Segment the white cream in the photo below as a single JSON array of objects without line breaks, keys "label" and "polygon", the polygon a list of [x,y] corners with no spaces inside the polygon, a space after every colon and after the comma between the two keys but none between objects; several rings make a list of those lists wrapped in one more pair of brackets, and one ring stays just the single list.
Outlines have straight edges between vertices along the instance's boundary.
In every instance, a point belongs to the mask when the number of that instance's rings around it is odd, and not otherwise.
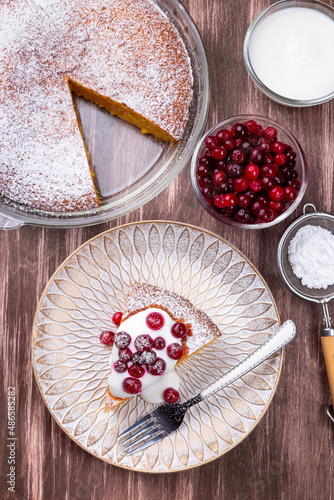
[{"label": "white cream", "polygon": [[[154,308],[150,308],[135,314],[123,321],[117,331],[118,332],[124,331],[131,336],[131,341],[128,347],[133,353],[136,352],[134,341],[139,335],[148,334],[154,339],[161,336],[164,339],[166,344],[163,350],[157,350],[153,348],[157,353],[157,357],[163,359],[167,365],[163,375],[152,375],[145,370],[145,374],[139,379],[142,385],[142,392],[140,395],[147,401],[154,403],[162,402],[162,393],[166,388],[171,387],[177,390],[179,386],[179,378],[175,371],[172,372],[176,375],[169,375],[174,368],[177,361],[170,358],[167,353],[167,346],[174,343],[181,343],[181,340],[174,337],[170,331],[175,322],[168,313],[160,309]],[[130,398],[132,395],[124,391],[122,386],[124,379],[130,376],[127,369],[124,373],[117,373],[113,368],[114,362],[118,360],[118,349],[115,344],[112,349],[110,360],[111,371],[108,379],[109,389],[111,394],[119,398]],[[158,330],[153,330],[148,327],[146,323],[146,317],[152,312],[158,312],[163,315],[165,322],[162,328]],[[171,384],[164,386],[169,380]],[[133,363],[129,362],[128,367]],[[152,391],[147,389],[152,387]]]},{"label": "white cream", "polygon": [[279,95],[298,100],[307,100],[321,98],[334,91],[334,66],[333,62],[334,44],[334,21],[327,15],[314,9],[303,7],[288,7],[270,15],[258,24],[249,40],[249,56],[254,72],[264,85]]}]

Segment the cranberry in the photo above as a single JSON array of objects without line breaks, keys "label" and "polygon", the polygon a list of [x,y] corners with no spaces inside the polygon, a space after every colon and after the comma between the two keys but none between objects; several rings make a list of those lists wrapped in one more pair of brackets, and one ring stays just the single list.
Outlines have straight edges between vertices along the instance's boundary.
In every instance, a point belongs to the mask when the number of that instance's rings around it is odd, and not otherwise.
[{"label": "cranberry", "polygon": [[202,177],[202,178],[208,175],[210,171],[209,167],[206,165],[200,164],[197,168],[197,172],[196,172],[198,176]]},{"label": "cranberry", "polygon": [[147,334],[144,334],[137,337],[134,342],[136,348],[139,353],[140,353],[148,349],[151,349],[153,346],[154,342],[151,336]]},{"label": "cranberry", "polygon": [[276,211],[272,209],[269,208],[269,217],[266,222],[272,222],[277,216]]},{"label": "cranberry", "polygon": [[206,176],[205,177],[197,179],[198,185],[201,188],[199,189],[203,189],[205,186],[206,185],[210,182],[211,182],[211,181],[210,177]]},{"label": "cranberry", "polygon": [[257,165],[250,163],[252,164],[248,164],[245,169],[245,175],[248,179],[253,180],[255,180],[259,175],[259,168]]},{"label": "cranberry", "polygon": [[119,360],[117,360],[114,364],[114,370],[118,373],[124,373],[127,369],[127,363]]},{"label": "cranberry", "polygon": [[232,208],[236,206],[238,201],[238,200],[237,196],[233,193],[228,193],[224,195],[224,207],[230,207]]},{"label": "cranberry", "polygon": [[258,211],[257,215],[260,222],[269,222],[269,218],[270,220],[271,213],[268,208],[264,208],[264,207]]},{"label": "cranberry", "polygon": [[269,127],[267,127],[264,131],[264,137],[273,141],[276,141],[277,135],[277,129],[271,126]]},{"label": "cranberry", "polygon": [[213,158],[217,160],[221,160],[227,157],[227,151],[223,146],[219,146],[212,150],[212,154]]},{"label": "cranberry", "polygon": [[232,139],[226,139],[223,144],[227,152],[228,151],[232,151],[235,147],[236,145],[234,140]]},{"label": "cranberry", "polygon": [[237,123],[233,125],[231,131],[234,138],[244,139],[249,132],[247,125],[241,123]]},{"label": "cranberry", "polygon": [[204,156],[200,158],[198,164],[200,165],[204,165],[210,167],[212,163],[212,160],[211,159]]},{"label": "cranberry", "polygon": [[204,158],[205,156],[208,160],[213,161],[212,155],[211,153],[211,149],[210,151],[209,149],[205,151],[204,156]]},{"label": "cranberry", "polygon": [[257,147],[253,148],[250,154],[250,158],[251,162],[256,164],[258,165],[262,163],[263,163],[265,157],[265,153],[261,147]]},{"label": "cranberry", "polygon": [[146,316],[146,323],[149,328],[153,330],[157,330],[161,329],[164,325],[165,324],[165,320],[162,314],[158,312],[152,312]]},{"label": "cranberry", "polygon": [[274,161],[278,166],[282,166],[286,164],[287,160],[287,156],[283,153],[279,153],[274,156]]},{"label": "cranberry", "polygon": [[249,154],[252,148],[253,146],[254,148],[254,144],[253,144],[248,140],[246,139],[242,141],[239,146],[240,150],[241,150],[247,155]]},{"label": "cranberry", "polygon": [[214,205],[218,208],[223,208],[225,205],[224,198],[224,194],[220,194],[216,196],[213,201],[214,201]]},{"label": "cranberry", "polygon": [[207,184],[203,189],[203,195],[207,198],[212,199],[214,197],[215,193],[215,189],[213,185],[209,184]]},{"label": "cranberry", "polygon": [[[286,166],[281,167],[280,172],[284,175],[285,179],[285,180],[289,180],[295,178],[297,178],[298,175],[296,171],[292,168],[289,168],[289,167],[285,165]],[[295,175],[296,173],[297,175]]]},{"label": "cranberry", "polygon": [[271,143],[267,140],[265,138],[261,138],[258,143],[261,148],[266,152],[264,153],[269,153],[271,150]]},{"label": "cranberry", "polygon": [[284,195],[283,199],[288,202],[290,202],[296,199],[297,194],[296,190],[292,187],[288,186],[289,187],[285,187],[284,191]]},{"label": "cranberry", "polygon": [[157,355],[155,351],[150,349],[146,350],[141,354],[141,355],[143,362],[143,363],[147,365],[152,364],[156,361],[157,357]]},{"label": "cranberry", "polygon": [[138,366],[143,364],[144,362],[144,360],[142,358],[142,354],[138,353],[140,352],[135,352],[132,356],[131,360],[133,364]]},{"label": "cranberry", "polygon": [[242,208],[246,208],[250,203],[251,199],[249,195],[243,193],[239,195],[238,200],[238,205]]},{"label": "cranberry", "polygon": [[262,137],[264,132],[264,130],[262,126],[258,124],[257,129],[256,135],[259,137]]},{"label": "cranberry", "polygon": [[129,346],[131,341],[131,336],[127,333],[123,331],[116,333],[114,339],[115,344],[118,349],[123,349]]},{"label": "cranberry", "polygon": [[259,180],[255,180],[250,182],[250,187],[253,192],[258,192],[262,190],[262,182]]},{"label": "cranberry", "polygon": [[154,341],[154,345],[153,346],[155,349],[160,350],[164,349],[165,345],[166,345],[165,340],[161,337],[156,337]]},{"label": "cranberry", "polygon": [[268,164],[264,164],[260,169],[261,176],[264,177],[266,176],[273,177],[275,176],[278,170],[278,166],[276,165]]},{"label": "cranberry", "polygon": [[234,178],[233,181],[233,186],[236,193],[244,191],[249,187],[249,179],[246,179],[248,178],[244,176],[242,177]]},{"label": "cranberry", "polygon": [[285,149],[288,162],[289,161],[294,161],[296,158],[296,152],[291,150],[287,150],[288,145],[287,147],[286,145]]},{"label": "cranberry", "polygon": [[245,123],[248,129],[250,134],[256,134],[258,130],[258,125],[254,120],[250,120]]},{"label": "cranberry", "polygon": [[241,164],[245,162],[246,160],[246,156],[245,152],[239,149],[234,149],[230,154],[230,160],[238,164]]},{"label": "cranberry", "polygon": [[177,338],[182,338],[186,337],[187,333],[187,329],[185,324],[180,322],[177,322],[172,326],[171,331],[172,335]]},{"label": "cranberry", "polygon": [[284,207],[284,202],[282,201],[269,201],[268,206],[271,209],[277,212],[280,212]]},{"label": "cranberry", "polygon": [[172,343],[174,344],[170,344],[167,348],[167,352],[168,356],[172,359],[177,360],[182,356],[183,352],[183,350],[182,345],[181,345],[177,343]]},{"label": "cranberry", "polygon": [[179,392],[176,390],[172,388],[167,388],[163,393],[163,398],[165,402],[170,403],[170,404],[175,403],[179,400],[180,396]]},{"label": "cranberry", "polygon": [[217,186],[218,186],[223,182],[226,180],[226,176],[225,172],[218,171],[214,173],[213,179],[213,183]]},{"label": "cranberry", "polygon": [[229,140],[233,139],[233,136],[231,131],[227,129],[221,129],[216,135],[218,142],[222,145],[225,140]]},{"label": "cranberry", "polygon": [[265,208],[265,206],[261,201],[257,200],[256,200],[254,201],[253,201],[250,208],[253,213],[256,214],[258,213],[260,209]]},{"label": "cranberry", "polygon": [[129,348],[125,348],[123,349],[119,349],[118,354],[119,360],[124,362],[125,363],[129,362],[131,360],[132,356],[132,352]]},{"label": "cranberry", "polygon": [[248,209],[240,208],[235,213],[237,218],[238,218],[241,223],[250,223],[251,221],[251,214],[249,210]]},{"label": "cranberry", "polygon": [[145,374],[145,370],[144,367],[133,364],[128,368],[128,372],[131,376],[136,378],[140,378]]},{"label": "cranberry", "polygon": [[285,183],[285,177],[279,170],[274,177],[274,180],[277,185],[281,185]]},{"label": "cranberry", "polygon": [[301,186],[301,183],[297,180],[299,179],[292,179],[288,181],[288,186],[293,187],[296,191],[300,191],[299,190]]},{"label": "cranberry", "polygon": [[220,160],[216,162],[216,169],[219,171],[225,171],[226,169],[226,161],[224,160]]},{"label": "cranberry", "polygon": [[104,345],[110,346],[111,345],[114,343],[114,333],[110,331],[103,331],[100,335],[99,340],[100,338],[100,342]]},{"label": "cranberry", "polygon": [[278,153],[283,153],[285,150],[285,146],[282,142],[278,141],[277,141],[272,144],[272,151],[277,154]]},{"label": "cranberry", "polygon": [[215,149],[218,145],[218,141],[216,137],[214,136],[208,136],[205,141],[205,146],[210,150],[211,150]]},{"label": "cranberry", "polygon": [[115,312],[112,317],[112,320],[115,325],[119,326],[121,322],[123,315],[123,313],[121,312]]},{"label": "cranberry", "polygon": [[267,193],[269,198],[273,201],[278,201],[282,200],[284,195],[284,191],[282,187],[281,186],[275,185],[275,186],[268,190]]},{"label": "cranberry", "polygon": [[264,195],[259,195],[257,199],[265,205],[267,205],[269,201],[267,197]]},{"label": "cranberry", "polygon": [[140,393],[142,389],[142,385],[140,381],[140,380],[134,378],[128,377],[123,380],[122,388],[123,387],[124,392],[131,394],[136,394]]},{"label": "cranberry", "polygon": [[236,208],[236,206],[232,207],[224,207],[224,209],[223,209],[226,216],[228,216],[228,217],[235,212]]},{"label": "cranberry", "polygon": [[160,358],[157,358],[154,364],[147,365],[147,371],[152,375],[161,375],[165,372],[166,366],[166,364],[164,360]]},{"label": "cranberry", "polygon": [[229,176],[232,177],[238,177],[243,175],[244,171],[243,167],[240,165],[235,163],[231,163],[227,165],[226,170]]},{"label": "cranberry", "polygon": [[266,154],[265,157],[264,162],[268,164],[272,164],[274,161],[274,159],[272,155],[270,154]]},{"label": "cranberry", "polygon": [[268,176],[266,176],[262,178],[262,185],[265,190],[269,189],[273,187],[275,183],[273,178]]}]

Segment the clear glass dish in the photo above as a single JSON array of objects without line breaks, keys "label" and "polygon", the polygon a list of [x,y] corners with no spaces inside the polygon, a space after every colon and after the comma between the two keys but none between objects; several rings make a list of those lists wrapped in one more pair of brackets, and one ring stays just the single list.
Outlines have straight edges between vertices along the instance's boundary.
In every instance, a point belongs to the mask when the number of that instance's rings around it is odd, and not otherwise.
[{"label": "clear glass dish", "polygon": [[304,107],[318,105],[330,100],[334,97],[334,90],[330,93],[319,98],[307,100],[302,100],[294,99],[278,94],[265,85],[257,75],[251,63],[249,49],[251,39],[254,32],[261,23],[271,15],[286,8],[297,7],[304,7],[316,10],[325,14],[334,21],[334,8],[329,5],[317,0],[280,0],[263,10],[253,21],[249,27],[246,34],[243,47],[243,53],[245,65],[249,75],[253,81],[262,92],[278,103],[293,107]]},{"label": "clear glass dish", "polygon": [[[307,165],[304,153],[296,138],[283,126],[271,119],[255,115],[238,115],[224,120],[213,127],[203,136],[197,145],[192,157],[191,166],[191,178],[193,189],[198,200],[204,209],[212,216],[224,224],[234,227],[244,229],[263,229],[274,226],[287,218],[297,207],[303,198],[307,185]],[[216,135],[218,131],[225,128],[231,129],[234,124],[240,122],[246,122],[250,120],[254,120],[264,128],[272,126],[277,129],[277,137],[280,142],[291,145],[296,154],[296,164],[295,168],[298,173],[298,180],[302,183],[296,198],[288,207],[285,211],[276,217],[272,222],[248,224],[237,222],[225,216],[220,214],[206,202],[198,186],[196,173],[198,164],[198,159],[203,156],[206,149],[205,142],[206,138],[211,135]]]},{"label": "clear glass dish", "polygon": [[180,173],[190,159],[192,152],[202,133],[207,117],[210,93],[207,61],[201,38],[193,21],[183,6],[176,0],[156,0],[156,3],[167,16],[177,29],[187,49],[191,62],[193,73],[193,96],[188,124],[181,141],[171,147],[169,143],[163,143],[150,136],[145,136],[135,127],[125,122],[87,101],[74,95],[75,104],[79,113],[85,139],[85,143],[90,155],[90,161],[96,173],[97,184],[102,197],[101,207],[79,212],[49,212],[28,207],[0,197],[0,229],[13,229],[25,224],[54,227],[77,227],[98,224],[120,217],[142,206],[154,198],[169,185],[172,180]]}]

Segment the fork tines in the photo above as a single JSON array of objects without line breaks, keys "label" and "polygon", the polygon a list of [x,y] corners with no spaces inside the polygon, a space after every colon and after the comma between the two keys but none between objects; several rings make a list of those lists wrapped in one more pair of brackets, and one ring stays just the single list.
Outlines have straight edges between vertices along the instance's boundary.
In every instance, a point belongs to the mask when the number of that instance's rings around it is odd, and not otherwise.
[{"label": "fork tines", "polygon": [[160,440],[167,434],[164,430],[161,424],[154,414],[156,412],[153,411],[128,428],[118,436],[118,439],[124,437],[119,442],[119,444],[122,448],[129,455],[140,451]]}]

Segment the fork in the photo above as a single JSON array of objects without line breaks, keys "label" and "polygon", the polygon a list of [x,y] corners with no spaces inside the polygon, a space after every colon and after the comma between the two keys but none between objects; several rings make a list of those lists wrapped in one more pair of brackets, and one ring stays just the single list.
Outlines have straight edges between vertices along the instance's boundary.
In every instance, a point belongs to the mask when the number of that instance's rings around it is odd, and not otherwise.
[{"label": "fork", "polygon": [[288,320],[258,348],[237,365],[207,387],[197,395],[184,403],[178,403],[164,404],[158,407],[142,418],[119,435],[117,439],[123,438],[118,443],[128,455],[138,452],[155,443],[179,428],[188,409],[202,401],[246,374],[288,343],[294,338],[296,331],[295,324],[290,320]]}]

